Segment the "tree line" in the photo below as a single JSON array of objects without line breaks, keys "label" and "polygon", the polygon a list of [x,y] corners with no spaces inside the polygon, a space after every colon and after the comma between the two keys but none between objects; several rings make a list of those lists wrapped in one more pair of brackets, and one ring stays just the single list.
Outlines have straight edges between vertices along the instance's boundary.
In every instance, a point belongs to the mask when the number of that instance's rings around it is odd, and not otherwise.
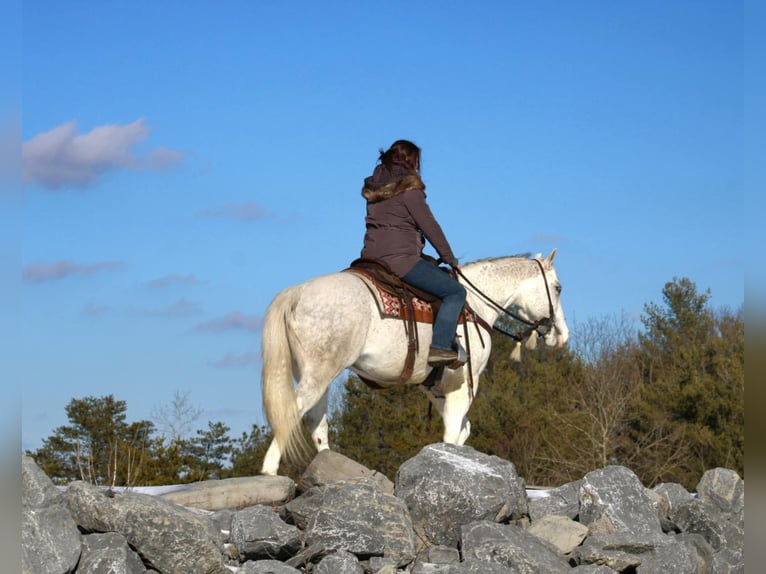
[{"label": "tree line", "polygon": [[[571,344],[563,349],[542,348],[526,352],[521,363],[509,359],[514,342],[494,333],[492,360],[480,380],[479,390],[469,415],[473,429],[467,445],[513,462],[528,485],[555,486],[574,480],[597,468],[616,463],[631,468],[646,485],[675,481],[692,490],[705,470],[719,466],[735,470],[744,478],[744,309],[711,309],[709,292],[699,293],[694,283],[684,277],[665,284],[662,304],[645,304],[640,326],[624,317],[604,317],[575,328]],[[188,395],[177,393],[171,405],[155,414],[153,421],[127,422],[127,404],[110,396],[74,399],[65,407],[69,423],[56,429],[37,451],[27,451],[57,484],[79,479],[106,486],[164,485],[257,474],[271,437],[268,427],[253,425],[250,432],[233,439],[226,423],[209,421],[204,429],[189,432],[200,412],[190,406]],[[354,375],[349,375],[332,398],[330,424],[332,449],[393,478],[399,466],[427,444],[441,441],[441,419],[432,415],[425,395],[409,385],[386,391],[372,391]],[[279,472],[298,478],[302,468],[286,465]]]}]

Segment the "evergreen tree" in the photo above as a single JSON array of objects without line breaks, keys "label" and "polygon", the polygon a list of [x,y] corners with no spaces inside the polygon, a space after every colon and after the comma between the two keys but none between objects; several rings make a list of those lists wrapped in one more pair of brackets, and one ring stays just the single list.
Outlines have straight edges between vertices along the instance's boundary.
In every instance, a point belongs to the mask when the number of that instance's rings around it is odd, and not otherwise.
[{"label": "evergreen tree", "polygon": [[184,469],[181,474],[184,481],[194,482],[210,479],[219,479],[225,476],[225,468],[233,448],[232,441],[228,434],[230,427],[220,422],[209,421],[207,430],[197,430],[194,439],[182,442],[185,450]]},{"label": "evergreen tree", "polygon": [[145,470],[144,465],[154,429],[152,422],[144,421],[126,424],[126,403],[115,399],[112,394],[102,397],[86,397],[82,399],[72,399],[65,409],[70,424],[59,427],[51,437],[44,439],[42,448],[30,454],[53,481],[60,484],[79,479],[100,485],[132,485],[142,480]]},{"label": "evergreen tree", "polygon": [[642,383],[629,426],[632,452],[628,453],[640,478],[648,484],[664,481],[676,481],[692,490],[705,470],[720,466],[732,468],[744,476],[744,322],[741,311],[737,314],[723,312],[717,316],[708,308],[709,292],[699,295],[693,282],[684,278],[667,283],[663,291],[664,305],[646,304],[643,320],[646,332],[639,336],[638,360],[642,370]]}]

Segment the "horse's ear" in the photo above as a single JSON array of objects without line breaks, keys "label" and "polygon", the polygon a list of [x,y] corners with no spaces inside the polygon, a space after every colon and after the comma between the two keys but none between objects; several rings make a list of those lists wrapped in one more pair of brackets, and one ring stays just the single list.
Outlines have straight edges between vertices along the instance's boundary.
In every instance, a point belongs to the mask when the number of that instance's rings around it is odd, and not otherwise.
[{"label": "horse's ear", "polygon": [[547,258],[547,262],[548,264],[552,264],[554,259],[557,252],[557,248],[554,247],[551,252]]},{"label": "horse's ear", "polygon": [[533,256],[533,260],[542,260],[542,253],[538,252]]}]

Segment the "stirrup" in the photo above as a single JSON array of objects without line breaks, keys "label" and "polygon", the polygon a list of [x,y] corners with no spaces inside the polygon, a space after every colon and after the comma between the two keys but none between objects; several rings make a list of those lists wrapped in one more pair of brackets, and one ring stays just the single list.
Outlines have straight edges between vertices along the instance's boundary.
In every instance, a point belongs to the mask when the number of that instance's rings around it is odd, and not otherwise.
[{"label": "stirrup", "polygon": [[458,354],[458,358],[453,361],[447,365],[447,369],[456,369],[460,368],[465,365],[468,360],[468,355],[466,351],[458,341],[455,341],[454,345]]}]

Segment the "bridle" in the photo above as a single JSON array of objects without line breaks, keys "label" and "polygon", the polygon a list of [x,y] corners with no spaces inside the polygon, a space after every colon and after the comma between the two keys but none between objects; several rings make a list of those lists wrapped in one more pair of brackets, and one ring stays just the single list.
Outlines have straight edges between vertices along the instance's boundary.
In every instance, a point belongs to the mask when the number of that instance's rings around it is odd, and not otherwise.
[{"label": "bridle", "polygon": [[546,335],[550,330],[554,322],[555,315],[548,280],[542,264],[539,259],[534,259],[540,269],[544,283],[549,306],[549,316],[535,321],[530,321],[523,318],[503,307],[493,300],[479,289],[459,270],[455,269],[455,271],[466,283],[470,288],[486,302],[503,314],[508,316],[528,326],[518,334],[511,333],[495,325],[492,328],[496,331],[508,337],[520,342],[529,337],[532,333],[536,332],[541,336]]}]

